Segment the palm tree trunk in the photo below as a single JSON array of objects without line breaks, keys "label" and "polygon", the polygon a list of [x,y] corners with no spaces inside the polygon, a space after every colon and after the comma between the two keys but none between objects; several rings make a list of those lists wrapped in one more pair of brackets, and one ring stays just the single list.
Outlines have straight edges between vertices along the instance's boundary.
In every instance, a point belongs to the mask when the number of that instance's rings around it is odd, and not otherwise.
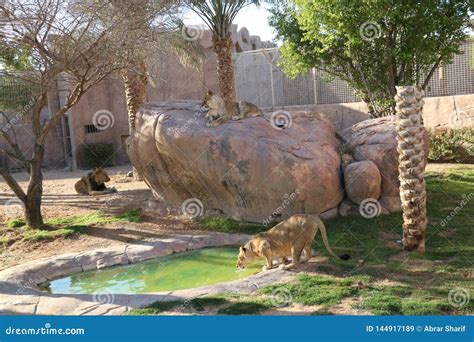
[{"label": "palm tree trunk", "polygon": [[423,140],[424,132],[422,119],[423,97],[423,90],[419,87],[408,86],[404,87],[397,87],[397,95],[395,96],[397,117],[397,136],[399,159],[399,169],[400,193],[403,215],[403,245],[405,250],[423,252],[425,251],[425,231],[427,223],[426,202],[426,192],[424,176],[425,166],[425,162],[423,146]]},{"label": "palm tree trunk", "polygon": [[217,56],[217,70],[219,86],[223,99],[230,101],[235,101],[236,97],[235,90],[235,84],[234,69],[232,57],[232,37],[222,38],[215,35],[213,38],[214,49]]},{"label": "palm tree trunk", "polygon": [[[125,93],[129,123],[129,127],[130,135],[132,135],[135,130],[135,123],[136,115],[140,107],[144,104],[146,97],[146,87],[148,80],[146,65],[144,62],[140,62],[135,66],[122,72],[122,78],[124,83]],[[135,166],[132,165],[133,169],[133,173],[135,180],[140,181],[144,180],[142,176]]]}]

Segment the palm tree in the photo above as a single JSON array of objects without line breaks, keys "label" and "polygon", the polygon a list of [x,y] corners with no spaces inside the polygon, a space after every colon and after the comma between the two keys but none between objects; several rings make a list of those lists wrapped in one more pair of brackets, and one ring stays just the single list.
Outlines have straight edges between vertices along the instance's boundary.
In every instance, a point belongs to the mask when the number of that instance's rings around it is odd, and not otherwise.
[{"label": "palm tree", "polygon": [[397,135],[399,159],[399,169],[400,193],[403,215],[403,245],[405,250],[425,252],[425,232],[427,223],[426,202],[426,192],[424,176],[425,166],[425,159],[423,145],[424,130],[422,121],[423,93],[421,87],[406,86],[408,87],[397,87],[397,95],[395,96],[397,117]]},{"label": "palm tree", "polygon": [[230,101],[236,101],[235,89],[234,70],[232,58],[232,51],[231,26],[233,21],[240,10],[247,6],[252,4],[256,5],[260,5],[261,1],[255,0],[187,0],[188,7],[202,19],[212,32],[212,39],[218,63],[217,68],[219,87],[223,98]]}]

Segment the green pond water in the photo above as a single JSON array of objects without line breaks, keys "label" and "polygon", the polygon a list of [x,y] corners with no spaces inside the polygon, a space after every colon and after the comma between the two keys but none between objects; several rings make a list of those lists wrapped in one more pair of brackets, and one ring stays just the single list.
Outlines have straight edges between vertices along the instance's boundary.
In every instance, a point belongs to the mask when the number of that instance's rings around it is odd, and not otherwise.
[{"label": "green pond water", "polygon": [[100,293],[133,294],[193,288],[242,278],[260,272],[263,263],[256,263],[242,271],[236,268],[236,261],[239,247],[219,247],[217,248],[209,248],[186,252],[178,253],[139,263],[80,273],[46,283],[40,286],[45,290],[54,294],[89,294]]}]

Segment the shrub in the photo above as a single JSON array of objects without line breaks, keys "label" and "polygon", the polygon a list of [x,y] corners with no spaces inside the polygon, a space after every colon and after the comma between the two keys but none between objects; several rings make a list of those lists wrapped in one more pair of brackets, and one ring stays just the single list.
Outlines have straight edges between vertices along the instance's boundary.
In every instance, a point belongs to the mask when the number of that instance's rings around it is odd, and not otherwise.
[{"label": "shrub", "polygon": [[435,162],[474,163],[474,129],[470,128],[464,128],[462,129],[437,129],[429,131],[430,139],[429,160]]},{"label": "shrub", "polygon": [[80,158],[83,162],[87,168],[105,167],[114,165],[114,149],[112,144],[102,143],[98,143],[96,144],[82,144],[79,151]]}]

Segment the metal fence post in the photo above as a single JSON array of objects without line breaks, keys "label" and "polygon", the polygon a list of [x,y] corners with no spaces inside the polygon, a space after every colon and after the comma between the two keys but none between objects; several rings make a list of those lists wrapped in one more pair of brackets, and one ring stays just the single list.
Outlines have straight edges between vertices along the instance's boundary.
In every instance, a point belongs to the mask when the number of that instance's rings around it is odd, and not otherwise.
[{"label": "metal fence post", "polygon": [[314,104],[318,104],[317,88],[316,75],[316,69],[314,68],[312,69],[313,79],[314,96]]}]

